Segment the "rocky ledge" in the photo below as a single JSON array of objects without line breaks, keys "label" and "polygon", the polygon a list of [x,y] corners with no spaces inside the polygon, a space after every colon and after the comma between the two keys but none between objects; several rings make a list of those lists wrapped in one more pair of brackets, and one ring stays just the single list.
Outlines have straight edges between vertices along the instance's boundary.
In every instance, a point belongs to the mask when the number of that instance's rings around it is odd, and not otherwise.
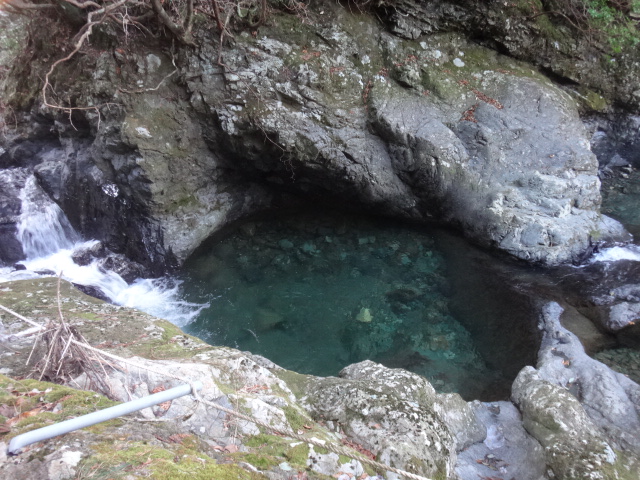
[{"label": "rocky ledge", "polygon": [[[184,261],[202,242],[229,223],[268,208],[288,208],[307,200],[419,222],[442,221],[455,226],[475,241],[534,263],[554,264],[581,259],[593,241],[629,238],[620,224],[602,215],[598,161],[589,146],[589,136],[579,117],[575,92],[557,85],[529,65],[472,42],[443,13],[421,12],[425,22],[408,27],[417,18],[402,1],[387,25],[370,14],[354,12],[334,2],[319,1],[302,17],[279,11],[254,32],[239,32],[220,49],[219,35],[204,23],[197,23],[193,34],[197,47],[181,48],[172,56],[159,44],[132,38],[135,46],[119,45],[118,35],[106,29],[103,47],[60,66],[55,76],[57,92],[79,105],[110,104],[98,111],[75,111],[72,126],[66,115],[42,111],[36,89],[30,94],[20,86],[37,84],[37,72],[49,68],[43,59],[58,53],[44,49],[26,72],[19,61],[7,73],[3,89],[18,113],[0,140],[0,167],[34,171],[40,185],[62,208],[75,228],[86,238],[99,238],[110,248],[158,273]],[[19,216],[19,192],[6,191],[0,200],[3,243],[13,244]],[[564,46],[543,49],[551,57],[563,54]],[[475,26],[479,21],[471,7],[465,18]],[[495,13],[482,12],[496,25]],[[514,32],[500,32],[505,43]],[[50,35],[35,28],[30,35]],[[525,22],[519,12],[512,20]],[[75,71],[91,72],[79,78]]]},{"label": "rocky ledge", "polygon": [[[131,478],[143,475],[155,478],[279,479],[368,478],[401,479],[396,473],[372,468],[347,456],[331,452],[335,445],[391,466],[430,478],[468,480],[480,478],[527,479],[636,479],[640,464],[640,386],[585,354],[579,340],[560,325],[561,308],[553,302],[542,307],[540,325],[544,337],[536,367],[525,367],[514,382],[510,400],[488,403],[464,401],[458,394],[438,394],[424,377],[367,361],[346,367],[337,378],[319,378],[288,371],[261,357],[228,348],[213,347],[183,333],[174,325],[134,310],[107,304],[85,295],[63,282],[59,296],[62,315],[89,343],[109,353],[136,361],[139,367],[122,364],[106,365],[99,379],[85,371],[69,377],[65,386],[25,378],[44,351],[38,344],[32,357],[33,336],[23,334],[29,326],[2,311],[2,360],[0,404],[3,426],[1,430],[0,469],[4,478],[75,478],[85,475]],[[18,456],[5,456],[6,443],[17,434],[187,382],[203,381],[202,399],[251,416],[276,429],[303,435],[313,443],[287,438],[186,397],[24,448]],[[59,317],[56,278],[42,278],[1,284],[0,303],[41,323]]]}]

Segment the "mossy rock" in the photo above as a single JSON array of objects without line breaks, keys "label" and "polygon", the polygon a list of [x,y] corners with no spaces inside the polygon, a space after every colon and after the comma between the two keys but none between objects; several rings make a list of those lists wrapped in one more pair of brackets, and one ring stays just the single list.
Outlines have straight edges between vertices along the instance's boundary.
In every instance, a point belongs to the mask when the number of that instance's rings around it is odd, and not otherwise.
[{"label": "mossy rock", "polygon": [[257,480],[267,478],[257,473],[247,471],[234,464],[223,464],[197,450],[193,449],[185,442],[176,443],[174,448],[140,442],[119,441],[114,443],[103,443],[93,446],[94,453],[82,463],[82,470],[92,472],[93,478],[102,478],[121,479],[130,478],[131,472],[136,475],[149,477],[159,480],[170,479],[201,480]]},{"label": "mossy rock", "polygon": [[[16,409],[16,417],[6,420],[12,422],[9,430],[1,439],[6,442],[16,436],[32,430],[107,408],[118,403],[94,392],[79,390],[47,382],[38,381],[33,379],[17,380],[0,374],[0,403]],[[116,419],[90,427],[90,431],[97,432],[108,426],[120,425],[120,421]]]}]

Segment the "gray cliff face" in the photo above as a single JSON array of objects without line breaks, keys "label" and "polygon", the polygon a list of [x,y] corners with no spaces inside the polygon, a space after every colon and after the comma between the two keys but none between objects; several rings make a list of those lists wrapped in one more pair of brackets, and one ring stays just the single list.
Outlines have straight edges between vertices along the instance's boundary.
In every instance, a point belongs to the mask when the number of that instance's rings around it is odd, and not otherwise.
[{"label": "gray cliff face", "polygon": [[[614,58],[601,52],[608,50],[607,38],[609,33],[599,37],[579,34],[566,25],[564,13],[570,11],[570,4],[533,1],[526,2],[522,1],[506,2],[498,0],[481,1],[465,0],[449,0],[434,2],[423,0],[400,0],[393,2],[393,6],[386,9],[387,14],[383,16],[391,31],[404,38],[417,39],[422,36],[445,31],[459,31],[481,43],[510,56],[530,63],[548,72],[568,85],[587,104],[599,97],[598,91],[611,101],[636,111],[640,106],[640,87],[637,80],[640,70],[640,57],[637,49],[628,48]],[[597,110],[603,107],[592,105]]]},{"label": "gray cliff face", "polygon": [[[116,253],[123,253],[155,272],[181,264],[205,239],[231,222],[267,208],[293,206],[302,199],[421,222],[436,220],[454,225],[474,241],[531,262],[553,264],[576,260],[589,249],[591,239],[626,239],[623,227],[601,215],[597,165],[573,98],[526,65],[469,42],[455,33],[441,33],[465,22],[478,23],[474,11],[441,3],[442,12],[434,17],[429,6],[418,29],[415,14],[389,16],[392,34],[373,16],[353,12],[331,2],[312,12],[313,23],[288,14],[277,14],[254,35],[241,31],[219,51],[218,35],[204,29],[195,31],[198,48],[181,50],[174,61],[157,47],[140,45],[135,51],[109,49],[64,68],[89,70],[92,76],[68,87],[78,104],[97,104],[110,97],[110,108],[75,114],[73,126],[62,116],[47,127],[60,138],[50,141],[60,153],[56,159],[36,153],[29,159],[43,188],[57,201],[82,235],[100,238]],[[7,165],[24,164],[25,156],[10,145],[25,143],[18,135],[10,137],[0,159]],[[18,78],[8,77],[6,91],[17,95]],[[13,223],[5,221],[3,228],[10,239]],[[42,123],[42,117],[34,115],[24,121]]]},{"label": "gray cliff face", "polygon": [[[589,237],[622,237],[623,228],[601,217],[597,158],[591,153],[585,131],[572,99],[530,68],[452,35],[434,35],[418,44],[390,36],[369,19],[338,9],[328,10],[318,26],[296,25],[294,35],[283,30],[269,30],[260,38],[243,37],[223,55],[229,71],[213,70],[202,58],[213,58],[214,50],[189,61],[188,84],[193,106],[212,119],[220,130],[212,148],[226,151],[239,161],[240,168],[271,183],[314,198],[358,206],[380,213],[413,220],[442,219],[455,225],[479,243],[499,248],[528,261],[553,264],[575,259],[589,247]],[[238,93],[246,89],[251,93],[238,98]]]}]

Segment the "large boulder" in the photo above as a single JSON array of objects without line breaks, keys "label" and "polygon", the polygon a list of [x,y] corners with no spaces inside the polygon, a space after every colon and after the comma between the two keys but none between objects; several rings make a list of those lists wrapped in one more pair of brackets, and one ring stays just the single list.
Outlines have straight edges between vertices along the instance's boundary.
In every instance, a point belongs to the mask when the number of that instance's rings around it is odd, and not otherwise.
[{"label": "large boulder", "polygon": [[[311,381],[302,400],[316,419],[323,419],[336,427],[340,426],[349,437],[375,455],[378,459],[391,466],[430,477],[437,476],[448,478],[453,472],[457,451],[484,438],[485,432],[466,403],[447,396],[441,400],[425,378],[401,369],[390,369],[369,360],[348,366],[340,374],[340,378],[319,378]],[[393,479],[401,478],[389,471],[387,478]]]},{"label": "large boulder", "polygon": [[[497,247],[526,260],[551,264],[579,258],[589,247],[591,236],[608,237],[625,232],[616,222],[604,222],[599,212],[600,197],[596,158],[590,151],[583,127],[571,100],[564,94],[539,78],[527,78],[509,73],[487,70],[488,61],[461,61],[458,75],[445,82],[449,104],[445,109],[428,100],[390,88],[375,93],[375,125],[383,137],[388,139],[396,171],[405,179],[418,199],[420,211],[437,208],[441,215],[478,242]],[[476,58],[484,53],[481,49],[469,47],[466,53]],[[471,89],[465,83],[467,78],[477,86]]]},{"label": "large boulder", "polygon": [[[528,261],[552,264],[575,260],[590,248],[592,238],[627,238],[620,224],[601,216],[597,164],[572,98],[524,65],[451,35],[434,35],[417,44],[389,36],[367,17],[355,19],[339,8],[331,8],[317,26],[301,25],[293,33],[270,27],[261,38],[243,37],[225,55],[225,64],[233,74],[191,57],[186,74],[194,108],[213,119],[216,135],[209,140],[213,148],[234,158],[234,166],[279,188],[285,188],[328,203],[341,203],[411,220],[443,219],[461,228],[466,235],[483,244],[496,247]],[[237,96],[250,83],[252,96]],[[299,48],[302,39],[308,48]]]},{"label": "large boulder", "polygon": [[629,472],[637,471],[640,461],[640,386],[622,374],[613,371],[603,364],[587,356],[578,338],[560,325],[561,307],[556,303],[549,303],[543,309],[540,326],[543,332],[543,338],[536,369],[527,366],[521,371],[513,385],[512,400],[522,412],[524,428],[544,446],[547,462],[559,478],[621,478],[610,476],[615,473],[623,478],[633,478]]},{"label": "large boulder", "polygon": [[556,476],[562,479],[605,478],[603,472],[607,465],[613,465],[616,460],[616,455],[584,410],[577,399],[568,391],[562,387],[543,380],[533,367],[525,367],[514,383],[514,392],[513,399],[523,413],[523,423],[528,432],[541,443],[545,450],[547,461]]}]

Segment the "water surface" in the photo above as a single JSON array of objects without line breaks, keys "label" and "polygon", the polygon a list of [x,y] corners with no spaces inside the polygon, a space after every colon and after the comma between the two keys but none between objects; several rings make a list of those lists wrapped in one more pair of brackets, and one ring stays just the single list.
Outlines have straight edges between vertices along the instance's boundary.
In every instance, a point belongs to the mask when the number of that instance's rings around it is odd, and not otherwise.
[{"label": "water surface", "polygon": [[537,344],[535,329],[535,312],[525,295],[520,295],[483,260],[484,254],[454,235],[432,228],[413,228],[385,220],[343,215],[332,212],[313,212],[245,224],[223,238],[213,242],[188,261],[183,276],[183,292],[187,301],[210,304],[185,330],[212,344],[222,344],[263,355],[283,367],[303,373],[325,376],[337,374],[346,365],[370,358],[391,367],[401,367],[426,376],[439,391],[459,392],[466,398],[496,399],[508,397],[511,382],[521,367],[534,361]]}]

